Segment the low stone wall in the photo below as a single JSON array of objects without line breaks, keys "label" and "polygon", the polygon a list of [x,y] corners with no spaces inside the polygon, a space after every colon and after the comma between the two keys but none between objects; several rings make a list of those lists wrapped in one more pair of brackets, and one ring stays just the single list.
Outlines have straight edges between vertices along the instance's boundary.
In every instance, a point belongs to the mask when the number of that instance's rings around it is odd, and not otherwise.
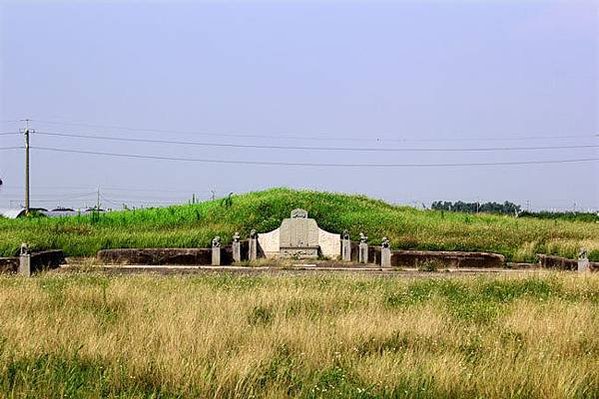
[{"label": "low stone wall", "polygon": [[[506,265],[504,256],[499,254],[482,252],[439,251],[401,250],[393,250],[391,257],[391,266],[404,267],[419,267],[426,262],[437,262],[444,267],[459,268],[504,268]],[[381,265],[381,246],[369,245],[368,264]],[[358,262],[359,243],[355,242],[351,242],[351,257],[353,262]]]},{"label": "low stone wall", "polygon": [[19,258],[17,257],[0,257],[0,273],[16,273],[18,269],[19,263]]},{"label": "low stone wall", "polygon": [[156,248],[138,249],[132,248],[130,249],[114,249],[100,250],[97,254],[97,258],[100,262],[108,264],[125,264],[156,265],[168,264],[175,265],[206,265],[211,263],[211,249],[203,248]]},{"label": "low stone wall", "polygon": [[[57,268],[66,261],[62,250],[46,250],[48,251],[33,252],[31,255],[31,272],[34,273],[43,270]],[[19,257],[5,257],[0,259],[0,273],[17,273],[19,268],[20,261]]]},{"label": "low stone wall", "polygon": [[[578,260],[575,260],[557,256],[538,254],[540,266],[544,268],[548,268],[562,270],[578,270]],[[589,264],[591,271],[599,271],[599,262],[589,262]]]},{"label": "low stone wall", "polygon": [[45,269],[52,269],[60,267],[61,264],[65,263],[65,258],[64,254],[62,250],[46,250],[48,251],[35,252],[31,254],[31,266],[32,272],[36,272]]},{"label": "low stone wall", "polygon": [[[149,248],[147,249],[114,249],[102,250],[97,253],[97,259],[101,262],[107,264],[168,265],[210,265],[212,261],[212,248]],[[231,265],[233,262],[232,246],[226,246],[221,248],[221,265]],[[242,261],[248,259],[248,241],[246,240],[241,242],[241,253]]]},{"label": "low stone wall", "polygon": [[505,267],[505,257],[499,254],[482,252],[437,251],[394,250],[391,256],[391,265],[403,267],[418,267],[427,262],[437,262],[445,267],[458,268],[501,268]]}]

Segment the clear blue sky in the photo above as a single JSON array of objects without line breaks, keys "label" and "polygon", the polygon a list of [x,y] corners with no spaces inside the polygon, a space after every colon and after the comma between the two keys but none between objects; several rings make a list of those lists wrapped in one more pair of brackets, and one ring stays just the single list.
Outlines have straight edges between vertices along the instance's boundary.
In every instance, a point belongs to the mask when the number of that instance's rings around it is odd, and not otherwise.
[{"label": "clear blue sky", "polygon": [[[570,146],[599,144],[599,30],[597,1],[494,1],[376,2],[367,1],[118,3],[74,2],[3,2],[0,6],[0,133],[14,132],[24,124],[13,120],[33,118],[32,127],[42,132],[150,139],[286,146],[408,148],[561,147],[555,150],[470,152],[359,152],[222,148],[156,143],[134,143],[33,135],[32,147],[175,157],[320,163],[410,164],[510,162],[599,158],[598,148],[560,148]],[[87,154],[59,153],[33,149],[32,154],[32,195],[34,206],[81,205],[94,203],[93,191],[100,185],[105,206],[185,200],[193,193],[207,199],[215,189],[217,196],[278,186],[361,193],[399,203],[429,203],[434,200],[512,201],[535,208],[599,209],[599,163],[377,168],[356,167],[346,168],[218,164],[117,158]],[[23,150],[0,150],[0,207],[22,202]],[[1,135],[0,147],[21,146],[22,136]],[[66,122],[156,130],[152,131],[73,125]]]}]

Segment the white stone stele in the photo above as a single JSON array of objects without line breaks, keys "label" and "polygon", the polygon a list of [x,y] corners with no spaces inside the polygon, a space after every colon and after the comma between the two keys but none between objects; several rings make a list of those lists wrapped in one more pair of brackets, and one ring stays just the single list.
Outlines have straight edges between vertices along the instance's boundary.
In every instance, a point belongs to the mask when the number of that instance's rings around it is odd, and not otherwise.
[{"label": "white stone stele", "polygon": [[341,244],[340,235],[338,234],[328,232],[319,228],[319,244],[322,255],[329,258],[333,259],[337,259],[340,257],[341,249]]},{"label": "white stone stele", "polygon": [[[332,259],[337,259],[340,257],[341,249],[341,242],[339,234],[331,233],[318,228],[317,233],[318,233],[316,245],[320,247],[321,254]],[[266,233],[260,233],[258,237],[259,244],[263,251],[266,258],[275,258],[279,257],[281,248],[281,227]],[[314,246],[314,243],[307,243],[306,247]]]},{"label": "white stone stele", "polygon": [[278,257],[280,248],[280,227],[270,232],[264,233],[260,233],[258,237],[258,243],[264,253],[266,258],[274,258]]}]

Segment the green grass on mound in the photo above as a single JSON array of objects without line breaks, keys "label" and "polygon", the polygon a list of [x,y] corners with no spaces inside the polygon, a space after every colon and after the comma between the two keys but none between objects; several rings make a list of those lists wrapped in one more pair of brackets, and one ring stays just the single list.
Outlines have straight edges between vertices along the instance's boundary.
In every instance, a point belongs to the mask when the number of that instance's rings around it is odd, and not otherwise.
[{"label": "green grass on mound", "polygon": [[113,212],[94,217],[84,216],[51,219],[43,218],[8,220],[0,218],[0,256],[11,256],[17,253],[21,242],[28,242],[37,250],[61,247],[69,256],[91,256],[101,249],[114,248],[171,247],[207,247],[214,235],[220,235],[227,243],[236,230],[246,237],[253,227],[262,232],[277,228],[295,207],[305,208],[324,230],[340,233],[347,228],[355,239],[362,230],[370,237],[373,244],[378,244],[383,236],[387,236],[395,249],[457,250],[498,252],[515,261],[534,261],[536,253],[554,254],[574,258],[582,245],[588,249],[592,260],[599,260],[599,223],[559,220],[549,220],[482,214],[478,215],[417,210],[409,207],[391,205],[382,201],[360,196],[286,189],[273,189],[233,197],[230,205],[218,200],[192,205],[185,205],[162,208]]}]

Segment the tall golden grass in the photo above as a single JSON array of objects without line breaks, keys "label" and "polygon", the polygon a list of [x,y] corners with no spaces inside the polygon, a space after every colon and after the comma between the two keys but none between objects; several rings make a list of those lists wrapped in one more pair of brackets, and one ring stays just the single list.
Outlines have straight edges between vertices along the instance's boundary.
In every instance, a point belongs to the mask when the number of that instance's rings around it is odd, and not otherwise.
[{"label": "tall golden grass", "polygon": [[400,278],[342,274],[310,275],[234,276],[226,274],[195,276],[157,276],[47,275],[29,279],[0,276],[0,397],[268,397],[398,397],[431,398],[448,397],[593,398],[599,394],[599,276],[541,273],[509,276]]}]

